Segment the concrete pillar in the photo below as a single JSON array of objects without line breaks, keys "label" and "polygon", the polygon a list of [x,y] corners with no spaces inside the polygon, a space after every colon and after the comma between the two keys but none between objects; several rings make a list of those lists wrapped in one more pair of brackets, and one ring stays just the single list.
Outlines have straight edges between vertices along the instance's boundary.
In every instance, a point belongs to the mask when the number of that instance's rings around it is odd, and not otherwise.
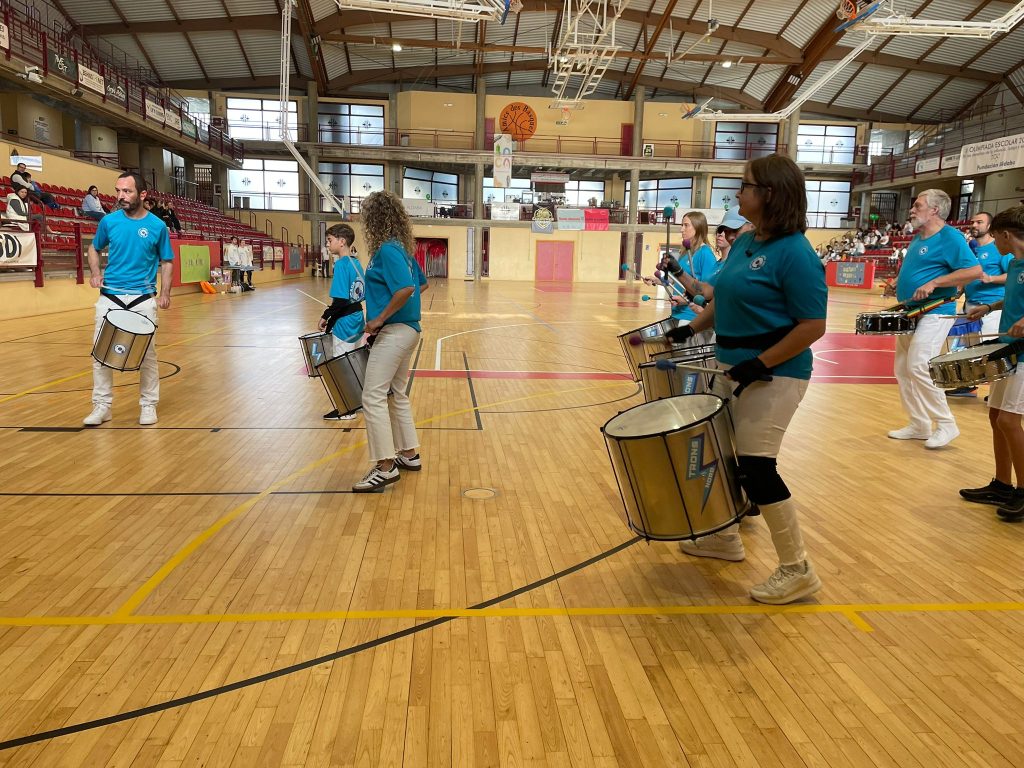
[{"label": "concrete pillar", "polygon": [[[638,231],[638,214],[639,184],[640,178],[639,169],[630,169],[630,188],[628,204],[629,217],[627,221],[627,261],[632,267],[634,256],[636,235]],[[627,282],[633,282],[635,278],[632,272],[627,272]]]},{"label": "concrete pillar", "polygon": [[798,134],[800,122],[801,111],[797,108],[785,123],[785,129],[780,137],[785,139],[787,146],[786,154],[795,161],[797,157],[798,143]]},{"label": "concrete pillar", "polygon": [[230,205],[227,166],[221,163],[211,162],[212,182],[215,188],[219,185],[223,193],[218,198],[215,194],[213,204],[223,210],[229,209]]},{"label": "concrete pillar", "polygon": [[633,143],[632,150],[633,157],[639,157],[642,152],[644,121],[645,88],[639,84],[634,93]]},{"label": "concrete pillar", "polygon": [[[306,116],[306,133],[305,140],[309,142],[319,143],[320,139],[319,135],[318,96],[317,84],[315,80],[310,80],[307,85]],[[298,138],[302,141],[303,137],[300,129]]]},{"label": "concrete pillar", "polygon": [[482,77],[477,79],[476,102],[475,143],[476,150],[486,150],[485,143],[486,109],[486,80]]},{"label": "concrete pillar", "polygon": [[[709,208],[715,206],[709,205],[705,205],[706,190],[708,178],[708,174],[700,173],[694,173],[692,176],[692,208]],[[681,217],[676,218],[681,222]]]},{"label": "concrete pillar", "polygon": [[[1009,207],[997,201],[993,207],[989,207],[986,200],[986,186],[987,176],[978,176],[974,178],[974,186],[972,194],[969,215],[972,216],[979,211],[986,210],[994,216],[998,212],[998,207]],[[994,206],[997,210],[992,210]]]},{"label": "concrete pillar", "polygon": [[394,161],[388,161],[386,171],[387,176],[385,188],[400,198],[404,196],[404,184],[403,180],[404,170],[404,164]]},{"label": "concrete pillar", "polygon": [[[860,198],[860,203],[861,213],[856,222],[856,226],[861,229],[869,221],[870,193],[866,192],[862,192]],[[899,212],[897,211],[897,217]]]}]

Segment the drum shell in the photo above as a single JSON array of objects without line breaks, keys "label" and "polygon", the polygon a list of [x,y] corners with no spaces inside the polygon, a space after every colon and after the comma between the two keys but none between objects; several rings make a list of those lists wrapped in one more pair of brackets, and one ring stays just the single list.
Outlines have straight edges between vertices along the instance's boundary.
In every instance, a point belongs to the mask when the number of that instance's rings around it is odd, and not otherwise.
[{"label": "drum shell", "polygon": [[362,392],[365,379],[365,373],[370,351],[369,346],[363,346],[320,363],[316,368],[332,403],[341,416],[357,412],[362,406]]},{"label": "drum shell", "polygon": [[654,402],[639,405],[613,418],[602,429],[612,466],[624,505],[626,522],[629,528],[646,539],[663,540],[695,539],[726,528],[738,522],[751,506],[739,484],[731,412],[721,399],[711,395],[690,395],[677,398],[702,397],[717,401],[717,409],[710,415],[683,427],[656,434],[623,438],[609,434],[608,428],[614,421],[640,409],[655,406]]},{"label": "drum shell", "polygon": [[327,347],[331,334],[320,332],[314,332],[298,337],[302,351],[308,378],[321,377],[316,367],[328,359]]},{"label": "drum shell", "polygon": [[674,362],[684,362],[710,368],[716,368],[715,346],[702,346],[679,350],[657,353],[652,356],[652,361],[639,365],[643,387],[645,402],[684,395],[706,393],[712,393],[712,374],[680,368],[672,370],[659,370],[656,365],[659,360],[670,360]]},{"label": "drum shell", "polygon": [[975,386],[998,381],[1015,373],[1018,359],[1016,355],[994,360],[988,358],[992,348],[980,347],[977,356],[970,358],[952,359],[952,355],[941,355],[929,360],[929,372],[933,382],[938,388],[947,389]]},{"label": "drum shell", "polygon": [[140,313],[133,313],[141,316],[153,327],[153,331],[147,334],[140,334],[117,327],[109,319],[105,317],[93,346],[92,357],[103,366],[122,372],[127,372],[139,370],[151,344],[156,329],[150,320]]},{"label": "drum shell", "polygon": [[[643,363],[650,362],[655,354],[671,351],[672,345],[666,337],[665,333],[675,327],[671,317],[658,322],[629,331],[618,336],[619,342],[631,373],[633,380],[638,382],[641,380],[639,366]],[[629,339],[638,337],[642,341],[638,344],[631,344]]]},{"label": "drum shell", "polygon": [[855,332],[859,335],[901,335],[915,333],[918,317],[908,317],[904,312],[896,311],[879,312],[861,313],[857,315],[856,320]]}]

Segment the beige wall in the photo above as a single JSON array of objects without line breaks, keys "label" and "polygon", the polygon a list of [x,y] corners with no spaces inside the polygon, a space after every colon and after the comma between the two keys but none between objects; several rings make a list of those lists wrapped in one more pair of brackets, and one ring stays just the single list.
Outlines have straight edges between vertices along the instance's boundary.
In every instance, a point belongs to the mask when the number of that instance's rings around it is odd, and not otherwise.
[{"label": "beige wall", "polygon": [[63,114],[59,111],[43,104],[27,96],[18,96],[17,123],[18,136],[59,147],[64,145]]},{"label": "beige wall", "polygon": [[9,158],[13,150],[32,156],[41,155],[43,159],[43,171],[32,170],[33,179],[42,183],[57,184],[83,190],[95,183],[102,191],[112,193],[118,171],[99,167],[93,164],[61,156],[40,151],[26,145],[20,145],[6,141],[0,141],[0,153],[4,159],[2,175],[8,176],[13,167],[10,163]]},{"label": "beige wall", "polygon": [[119,153],[117,132],[105,126],[91,126],[90,131],[90,151],[98,153]]},{"label": "beige wall", "polygon": [[983,204],[983,208],[994,214],[999,211],[1017,204],[1024,196],[1024,169],[1016,169],[992,174],[986,177]]}]

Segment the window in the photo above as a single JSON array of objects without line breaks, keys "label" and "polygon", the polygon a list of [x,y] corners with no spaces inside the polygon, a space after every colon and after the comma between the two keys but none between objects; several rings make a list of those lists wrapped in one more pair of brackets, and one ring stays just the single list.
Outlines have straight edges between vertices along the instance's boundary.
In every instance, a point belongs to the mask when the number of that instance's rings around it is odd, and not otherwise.
[{"label": "window", "polygon": [[208,98],[188,97],[184,97],[190,117],[200,120],[208,124],[210,119],[210,102]]},{"label": "window", "polygon": [[247,207],[270,210],[282,210],[299,211],[299,181],[298,166],[295,161],[252,159],[244,159],[241,170],[228,169],[229,198],[233,207]]},{"label": "window", "polygon": [[955,220],[964,221],[970,219],[970,210],[974,189],[975,183],[973,179],[962,179],[960,187],[960,194],[953,209]]},{"label": "window", "polygon": [[778,125],[773,123],[717,122],[715,132],[715,159],[744,160],[765,156],[774,153],[777,147]]},{"label": "window", "polygon": [[798,131],[797,162],[829,164],[853,164],[857,126],[800,124]]},{"label": "window", "polygon": [[[348,198],[347,211],[358,212],[360,201],[371,192],[384,190],[384,165],[378,165],[320,162],[318,167],[320,181],[338,197]],[[334,209],[325,201],[321,199],[321,211],[330,213]]]},{"label": "window", "polygon": [[384,107],[380,105],[370,105],[320,102],[318,108],[318,119],[319,141],[326,143],[355,144],[360,145],[383,146],[385,133],[384,128]]},{"label": "window", "polygon": [[842,220],[847,218],[850,207],[851,181],[830,181],[806,180],[805,184],[807,192],[807,212],[808,226],[812,228],[840,228],[844,225]]},{"label": "window", "polygon": [[524,192],[530,193],[531,188],[531,178],[511,178],[509,188],[495,188],[493,178],[486,177],[483,184],[484,203],[501,202],[519,202]]},{"label": "window", "polygon": [[[662,210],[666,207],[681,208],[685,210],[692,208],[692,192],[693,182],[692,178],[640,180],[638,187],[638,210]],[[631,184],[628,180],[625,184],[625,191],[626,201],[630,199]]]},{"label": "window", "polygon": [[404,171],[403,188],[403,197],[430,200],[436,203],[457,203],[459,198],[458,175],[429,170],[406,167]]},{"label": "window", "polygon": [[565,186],[566,205],[572,207],[588,207],[590,198],[595,198],[599,206],[604,200],[605,181],[582,180],[578,181],[570,179]]},{"label": "window", "polygon": [[[227,113],[228,133],[234,139],[277,141],[280,137],[280,102],[276,100],[227,98]],[[294,136],[297,132],[297,101],[288,101],[288,126]]]},{"label": "window", "polygon": [[743,179],[735,178],[713,177],[712,184],[709,207],[730,209],[738,206],[737,196]]}]

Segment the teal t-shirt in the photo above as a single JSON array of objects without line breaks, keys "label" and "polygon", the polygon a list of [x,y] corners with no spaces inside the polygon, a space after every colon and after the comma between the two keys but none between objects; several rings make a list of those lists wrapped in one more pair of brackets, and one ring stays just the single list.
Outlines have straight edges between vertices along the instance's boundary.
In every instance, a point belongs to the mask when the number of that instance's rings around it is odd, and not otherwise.
[{"label": "teal t-shirt", "polygon": [[[365,294],[365,274],[361,264],[355,257],[344,256],[335,262],[330,293],[331,297],[356,302],[363,301]],[[337,320],[332,330],[333,335],[341,341],[354,343],[361,338],[365,330],[365,319],[362,310],[343,316]]]},{"label": "teal t-shirt", "polygon": [[[931,280],[947,275],[954,271],[974,267],[979,263],[961,233],[953,227],[946,225],[927,239],[916,234],[907,248],[907,253],[897,279],[896,292],[897,300],[913,307],[937,298],[953,298],[958,290],[954,287],[937,288],[924,302],[912,300],[913,294],[918,288]],[[950,302],[935,309],[935,314],[954,314],[956,305]]]},{"label": "teal t-shirt", "polygon": [[[719,336],[745,337],[756,336],[794,325],[798,320],[827,318],[827,290],[824,267],[805,236],[799,232],[766,241],[757,241],[751,231],[737,237],[729,255],[709,281],[714,286],[715,330]],[[812,352],[807,349],[773,368],[773,375],[809,380],[812,370]],[[727,349],[718,345],[716,358],[730,367],[760,354],[765,348],[743,348]]]},{"label": "teal t-shirt", "polygon": [[[993,242],[980,246],[973,252],[984,272],[989,276],[996,277],[1007,273],[1010,264],[1013,258],[1013,254],[1001,255]],[[967,284],[964,289],[965,299],[969,304],[990,304],[1004,299],[1004,285],[989,283],[978,280]]]},{"label": "teal t-shirt", "polygon": [[[1024,257],[1014,257],[1010,263],[1007,273],[1004,301],[999,327],[999,334],[1005,334],[1010,327],[1024,317]],[[1014,337],[1004,336],[999,339],[1004,342],[1020,340]]]},{"label": "teal t-shirt", "polygon": [[164,222],[150,212],[140,219],[129,218],[123,210],[117,210],[100,220],[92,243],[97,252],[109,247],[108,263],[103,275],[104,287],[108,292],[120,295],[139,295],[156,292],[156,279],[160,261],[173,261],[174,255],[171,247],[168,229]]},{"label": "teal t-shirt", "polygon": [[386,320],[384,324],[404,323],[420,332],[421,307],[419,287],[420,283],[413,259],[407,255],[399,242],[395,240],[390,240],[382,245],[371,259],[365,273],[367,317],[374,319],[386,308],[394,293],[401,289],[410,287],[415,289],[407,301],[396,313]]},{"label": "teal t-shirt", "polygon": [[[690,260],[684,252],[678,258],[678,262],[685,273],[699,281],[706,282],[715,274],[718,268],[718,263],[711,248],[705,243],[692,255],[692,270]],[[678,305],[673,307],[672,317],[687,323],[691,321],[696,317],[696,313],[687,305]]]}]

